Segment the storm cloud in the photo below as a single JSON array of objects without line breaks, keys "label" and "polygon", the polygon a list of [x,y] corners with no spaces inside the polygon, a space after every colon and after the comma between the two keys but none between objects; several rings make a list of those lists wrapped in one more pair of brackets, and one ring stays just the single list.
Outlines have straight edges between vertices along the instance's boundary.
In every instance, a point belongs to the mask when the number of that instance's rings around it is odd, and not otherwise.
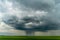
[{"label": "storm cloud", "polygon": [[[13,27],[18,30],[29,30],[42,31],[54,30],[58,30],[58,29],[60,26],[60,24],[59,26],[60,22],[57,20],[60,20],[58,16],[60,15],[56,14],[59,12],[55,10],[58,10],[59,9],[57,5],[58,5],[56,1],[54,0],[7,0],[2,3],[4,3],[7,5],[4,7],[3,8],[3,9],[6,8],[7,9],[3,10],[4,13],[2,19],[2,21],[8,25]],[[7,6],[8,4],[7,3],[11,4],[9,5],[11,6]],[[1,10],[1,12],[2,12],[2,11]]]}]

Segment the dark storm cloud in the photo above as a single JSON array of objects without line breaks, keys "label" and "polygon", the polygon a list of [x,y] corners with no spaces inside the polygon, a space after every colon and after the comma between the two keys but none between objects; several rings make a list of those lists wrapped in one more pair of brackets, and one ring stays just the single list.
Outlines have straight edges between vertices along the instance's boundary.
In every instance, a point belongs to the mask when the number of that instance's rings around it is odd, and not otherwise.
[{"label": "dark storm cloud", "polygon": [[[24,21],[28,22],[32,22],[33,24],[32,23],[32,28],[35,30],[42,31],[55,30],[57,30],[59,26],[59,24],[49,19],[44,17],[43,19],[43,17],[39,19],[36,17],[33,18],[33,17],[29,19],[30,18],[25,17],[27,18],[24,18]],[[39,23],[42,22],[44,23]],[[41,24],[42,24],[42,25],[41,26]]]},{"label": "dark storm cloud", "polygon": [[5,20],[2,21],[9,25],[17,29],[22,29],[23,31],[24,23],[25,23],[22,19],[21,21],[15,16],[9,15],[4,18],[6,19],[2,18]]},{"label": "dark storm cloud", "polygon": [[[19,30],[29,30],[42,31],[55,30],[57,30],[58,26],[58,24],[55,24],[57,23],[50,21],[52,20],[46,19],[39,19],[36,17],[28,17],[28,16],[21,19],[20,19],[15,16],[9,16],[9,17],[8,19],[8,15],[6,20],[3,20],[5,23]],[[30,27],[32,28],[28,28],[29,26],[27,28],[25,24],[31,23],[29,22],[33,22],[32,23]],[[42,26],[41,23],[39,22],[43,22]],[[30,25],[31,24],[29,24],[29,25]]]},{"label": "dark storm cloud", "polygon": [[[16,8],[19,9],[19,11],[23,10],[23,12],[25,11],[24,9],[27,9],[27,13],[16,13],[13,15],[10,16],[7,14],[8,16],[7,16],[6,15],[3,17],[3,20],[7,25],[9,25],[15,28],[15,29],[18,29],[18,30],[35,30],[35,31],[48,31],[48,30],[57,30],[59,26],[60,27],[59,23],[60,24],[60,22],[58,20],[60,20],[58,17],[59,15],[56,14],[58,11],[55,11],[59,9],[58,7],[55,7],[57,4],[56,5],[54,0],[14,0],[13,1],[11,0],[11,2],[13,2],[13,8]],[[35,14],[35,11],[44,11],[44,12],[48,12],[48,14],[46,16],[41,16],[41,14],[37,15]],[[19,15],[23,14],[22,16],[17,17],[15,14],[19,14]],[[32,14],[33,16],[30,16],[29,18],[28,14],[30,15],[30,14]],[[34,11],[33,13],[31,13],[31,10]],[[21,7],[21,9],[18,8]],[[28,27],[26,27],[26,24]],[[25,16],[25,15],[27,15]],[[56,16],[58,16],[56,17]],[[22,17],[20,18],[20,17]],[[58,9],[57,8],[58,8]],[[30,10],[31,9],[31,10]],[[30,10],[30,11],[29,10]],[[45,14],[45,13],[44,13]],[[15,15],[15,16],[14,15]],[[24,16],[23,15],[24,15]]]}]

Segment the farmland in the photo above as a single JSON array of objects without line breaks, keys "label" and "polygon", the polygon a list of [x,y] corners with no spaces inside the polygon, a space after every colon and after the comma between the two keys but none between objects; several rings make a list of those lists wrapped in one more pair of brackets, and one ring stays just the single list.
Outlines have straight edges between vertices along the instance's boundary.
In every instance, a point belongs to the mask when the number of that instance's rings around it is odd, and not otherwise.
[{"label": "farmland", "polygon": [[50,39],[53,40],[51,39],[58,40],[56,39],[60,40],[60,36],[0,36],[0,40],[46,40]]}]

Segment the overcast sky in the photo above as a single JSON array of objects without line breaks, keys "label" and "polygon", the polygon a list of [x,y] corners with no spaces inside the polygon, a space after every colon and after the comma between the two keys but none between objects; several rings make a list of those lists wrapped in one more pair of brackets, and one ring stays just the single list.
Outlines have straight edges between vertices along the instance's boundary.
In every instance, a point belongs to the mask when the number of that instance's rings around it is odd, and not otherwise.
[{"label": "overcast sky", "polygon": [[[10,18],[10,16],[14,16],[18,17],[18,18],[21,22],[20,18],[21,19],[26,16],[29,17],[35,17],[35,16],[39,18],[41,18],[36,20],[40,20],[42,17],[49,20],[49,22],[51,21],[53,23],[57,24],[57,26],[56,28],[54,24],[54,28],[50,28],[49,26],[49,29],[56,29],[57,27],[60,31],[60,25],[59,26],[60,22],[60,0],[0,0],[0,35],[25,35],[25,31],[23,31],[16,29],[18,27],[12,27],[12,26],[7,24],[3,22],[3,20],[8,21],[6,20]],[[40,24],[35,25],[34,23],[35,26],[39,25],[43,26],[41,25],[47,25],[45,24],[49,25],[49,23],[44,23],[47,21],[45,19],[43,23],[41,20]],[[24,25],[33,24],[31,22],[27,23]],[[44,33],[50,35],[52,34],[49,34],[51,31]],[[32,28],[30,27],[24,27],[27,28]],[[59,32],[58,30],[57,34]],[[38,34],[37,32],[36,34]],[[51,26],[52,26],[52,25],[51,24]],[[13,31],[12,32],[12,30],[13,30]],[[43,33],[43,32],[42,31],[42,33]],[[59,27],[59,28],[58,28],[58,27]]]}]

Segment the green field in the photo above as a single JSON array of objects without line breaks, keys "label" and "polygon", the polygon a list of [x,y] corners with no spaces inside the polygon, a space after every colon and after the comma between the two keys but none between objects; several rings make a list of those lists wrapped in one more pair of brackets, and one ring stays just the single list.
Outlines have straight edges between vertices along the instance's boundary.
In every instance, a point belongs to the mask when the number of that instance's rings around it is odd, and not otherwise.
[{"label": "green field", "polygon": [[60,36],[0,36],[0,40],[49,40],[47,39],[54,40],[60,40]]}]

